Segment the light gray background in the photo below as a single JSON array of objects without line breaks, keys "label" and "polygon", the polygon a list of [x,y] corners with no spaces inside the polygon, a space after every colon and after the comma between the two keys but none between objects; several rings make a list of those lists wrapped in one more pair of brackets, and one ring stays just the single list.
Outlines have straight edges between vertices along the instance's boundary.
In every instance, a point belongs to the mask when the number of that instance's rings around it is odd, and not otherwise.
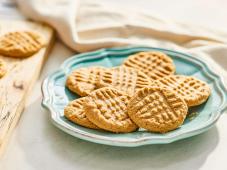
[{"label": "light gray background", "polygon": [[[227,170],[227,114],[222,115],[220,119],[214,127],[207,132],[201,135],[167,145],[154,145],[135,148],[125,148],[113,147],[91,143],[77,139],[66,134],[52,125],[49,118],[49,113],[41,107],[41,94],[40,89],[41,81],[49,74],[58,68],[65,59],[74,53],[64,46],[61,42],[57,41],[50,56],[32,93],[22,116],[16,129],[13,134],[2,160],[0,160],[0,170],[7,170],[76,170],[74,169],[86,170],[90,169],[95,170],[121,170],[134,169],[177,170],[195,170],[199,169],[204,170],[211,170],[215,169],[222,170]],[[173,0],[169,1],[163,0],[122,0],[116,2],[125,5],[131,5],[140,10],[151,10],[161,16],[185,22],[195,23],[201,25],[227,31],[227,1],[223,0]],[[220,64],[227,69],[227,59],[220,58]]]}]

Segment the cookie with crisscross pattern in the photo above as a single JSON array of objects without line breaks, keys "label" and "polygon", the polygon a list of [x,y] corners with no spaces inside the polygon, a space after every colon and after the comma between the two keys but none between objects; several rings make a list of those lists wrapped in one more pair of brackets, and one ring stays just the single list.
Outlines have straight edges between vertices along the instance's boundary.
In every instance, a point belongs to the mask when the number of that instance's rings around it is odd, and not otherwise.
[{"label": "cookie with crisscross pattern", "polygon": [[40,50],[45,44],[45,43],[42,37],[37,33],[29,31],[16,31],[14,32],[10,32],[5,34],[0,37],[0,54],[3,55],[12,57],[16,57],[21,58],[28,57],[34,54]]},{"label": "cookie with crisscross pattern", "polygon": [[100,87],[112,87],[122,91],[126,93],[131,96],[138,90],[151,84],[151,82],[150,78],[140,71],[132,68],[120,66],[121,67],[117,67],[103,71],[100,75],[99,77],[99,81],[97,81],[97,86]]},{"label": "cookie with crisscross pattern", "polygon": [[199,105],[206,101],[208,98],[211,92],[210,87],[204,82],[196,78],[191,76],[176,75],[172,75],[163,78],[156,81],[154,81],[154,84],[165,87],[175,92],[179,95],[184,99],[188,106],[194,106]]},{"label": "cookie with crisscross pattern", "polygon": [[102,129],[113,132],[118,133],[123,133],[135,131],[137,129],[137,125],[129,118],[127,111],[127,105],[130,97],[122,92],[110,87],[105,87],[94,91],[88,96],[86,98],[86,102],[84,103],[85,113],[89,120]]},{"label": "cookie with crisscross pattern", "polygon": [[184,121],[186,117],[188,108],[184,100],[174,92],[167,89],[154,86],[149,86],[151,87],[146,87],[138,91],[130,100],[128,106],[128,113],[131,119],[140,127],[148,130],[153,132],[157,132],[164,133],[175,129],[179,127]]},{"label": "cookie with crisscross pattern", "polygon": [[100,129],[97,126],[90,121],[89,120],[86,116],[86,113],[85,115],[83,104],[85,100],[85,97],[81,97],[83,98],[76,99],[70,102],[64,109],[64,114],[67,119],[73,122],[82,126],[94,129]]},{"label": "cookie with crisscross pattern", "polygon": [[66,85],[72,92],[76,93],[81,96],[86,96],[92,92],[93,90],[97,89],[96,83],[98,78],[100,74],[105,68],[96,66],[97,67],[80,68],[75,70],[68,76],[66,81]]},{"label": "cookie with crisscross pattern", "polygon": [[124,61],[123,65],[129,67],[131,67],[137,69],[141,71],[151,78],[152,80],[156,80],[169,75],[173,74],[175,71],[175,67],[173,62],[171,58],[165,54],[161,52],[151,51],[147,52],[141,52],[134,54],[130,56]]}]

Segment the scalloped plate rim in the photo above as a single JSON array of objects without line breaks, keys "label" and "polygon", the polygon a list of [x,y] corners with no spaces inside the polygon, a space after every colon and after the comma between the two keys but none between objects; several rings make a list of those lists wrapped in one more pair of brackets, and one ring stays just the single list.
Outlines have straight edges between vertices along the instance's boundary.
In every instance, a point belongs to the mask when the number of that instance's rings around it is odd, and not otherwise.
[{"label": "scalloped plate rim", "polygon": [[[227,95],[223,91],[227,91],[222,77],[217,74],[213,71],[210,70],[206,63],[190,55],[172,50],[165,49],[161,48],[157,48],[141,46],[126,46],[128,47],[104,48],[96,51],[79,54],[73,56],[65,60],[58,70],[48,76],[43,82],[41,87],[43,96],[42,106],[48,109],[51,113],[51,119],[55,126],[56,126],[67,133],[71,134],[73,136],[92,142],[109,145],[116,146],[132,147],[145,145],[152,144],[163,144],[170,143],[175,141],[193,136],[201,133],[209,129],[219,118],[222,112],[224,112],[227,108],[227,103],[225,103]],[[97,57],[96,54],[100,54],[97,56],[101,58],[108,54],[119,53],[118,51],[125,50],[127,51],[122,53],[129,53],[129,51],[133,52],[149,50],[157,50],[172,53],[179,54],[181,58],[186,58],[184,59],[189,60],[194,63],[198,66],[200,66],[206,75],[214,80],[216,85],[222,96],[222,103],[220,108],[216,112],[215,117],[208,121],[202,127],[198,127],[192,131],[184,131],[184,133],[178,133],[164,138],[160,138],[152,136],[145,137],[132,140],[128,141],[122,140],[114,140],[110,137],[106,137],[85,132],[78,129],[74,130],[70,128],[70,126],[67,127],[66,123],[62,120],[58,120],[57,115],[51,105],[48,101],[50,100],[48,92],[47,85],[52,77],[58,74],[66,74],[71,66],[76,63],[85,60]],[[70,62],[76,59],[78,62]]]}]

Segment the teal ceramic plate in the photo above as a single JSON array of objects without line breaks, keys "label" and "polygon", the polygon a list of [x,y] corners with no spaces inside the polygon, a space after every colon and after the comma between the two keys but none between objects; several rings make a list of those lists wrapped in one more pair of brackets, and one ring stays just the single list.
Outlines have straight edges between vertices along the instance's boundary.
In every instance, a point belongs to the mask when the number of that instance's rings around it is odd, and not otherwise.
[{"label": "teal ceramic plate", "polygon": [[[174,51],[164,49],[147,47],[125,47],[121,48],[117,48],[103,49],[93,52],[76,55],[66,60],[58,70],[45,79],[42,86],[43,98],[42,105],[49,110],[54,124],[62,130],[78,138],[97,143],[118,146],[132,147],[150,144],[163,144],[168,143],[199,134],[207,130],[217,121],[221,114],[226,108],[227,91],[221,78],[210,69],[203,61],[199,60],[200,57],[192,56]],[[125,134],[117,134],[85,128],[70,122],[63,115],[63,110],[68,102],[79,97],[69,91],[65,86],[66,76],[70,74],[71,71],[77,68],[93,66],[98,65],[108,67],[116,66],[120,65],[125,58],[134,53],[142,51],[149,51],[151,50],[160,51],[165,53],[173,59],[176,66],[176,74],[190,75],[194,76],[208,83],[212,90],[212,93],[207,102],[197,107],[190,109],[190,112],[197,112],[198,114],[192,118],[187,118],[182,126],[176,130],[163,134],[151,133],[143,130]]]}]

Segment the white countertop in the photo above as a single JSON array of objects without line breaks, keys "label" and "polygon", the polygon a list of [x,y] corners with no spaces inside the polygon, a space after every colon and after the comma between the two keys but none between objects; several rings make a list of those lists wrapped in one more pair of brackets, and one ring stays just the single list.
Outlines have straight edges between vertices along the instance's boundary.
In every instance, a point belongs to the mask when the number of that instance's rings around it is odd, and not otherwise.
[{"label": "white countertop", "polygon": [[[124,148],[101,145],[83,141],[66,134],[51,124],[49,117],[49,112],[45,110],[41,107],[41,93],[40,89],[41,81],[50,73],[57,69],[65,59],[74,53],[64,46],[61,42],[57,41],[52,52],[30,97],[24,112],[13,134],[3,157],[0,161],[0,170],[11,170],[73,170],[77,169],[84,170],[116,170],[138,169],[173,170],[198,170],[211,170],[215,169],[220,170],[227,170],[227,114],[222,115],[220,119],[214,127],[205,133],[197,136],[170,144],[162,145],[153,145],[134,148]],[[153,0],[145,0],[137,2],[138,9],[152,10],[156,13],[160,13],[160,15],[186,22],[193,22],[204,26],[208,26],[227,31],[227,9],[227,1],[223,0],[197,0],[189,1],[175,0],[169,1],[161,0],[157,1]],[[124,3],[129,2],[136,2],[136,0],[124,0]]]}]

